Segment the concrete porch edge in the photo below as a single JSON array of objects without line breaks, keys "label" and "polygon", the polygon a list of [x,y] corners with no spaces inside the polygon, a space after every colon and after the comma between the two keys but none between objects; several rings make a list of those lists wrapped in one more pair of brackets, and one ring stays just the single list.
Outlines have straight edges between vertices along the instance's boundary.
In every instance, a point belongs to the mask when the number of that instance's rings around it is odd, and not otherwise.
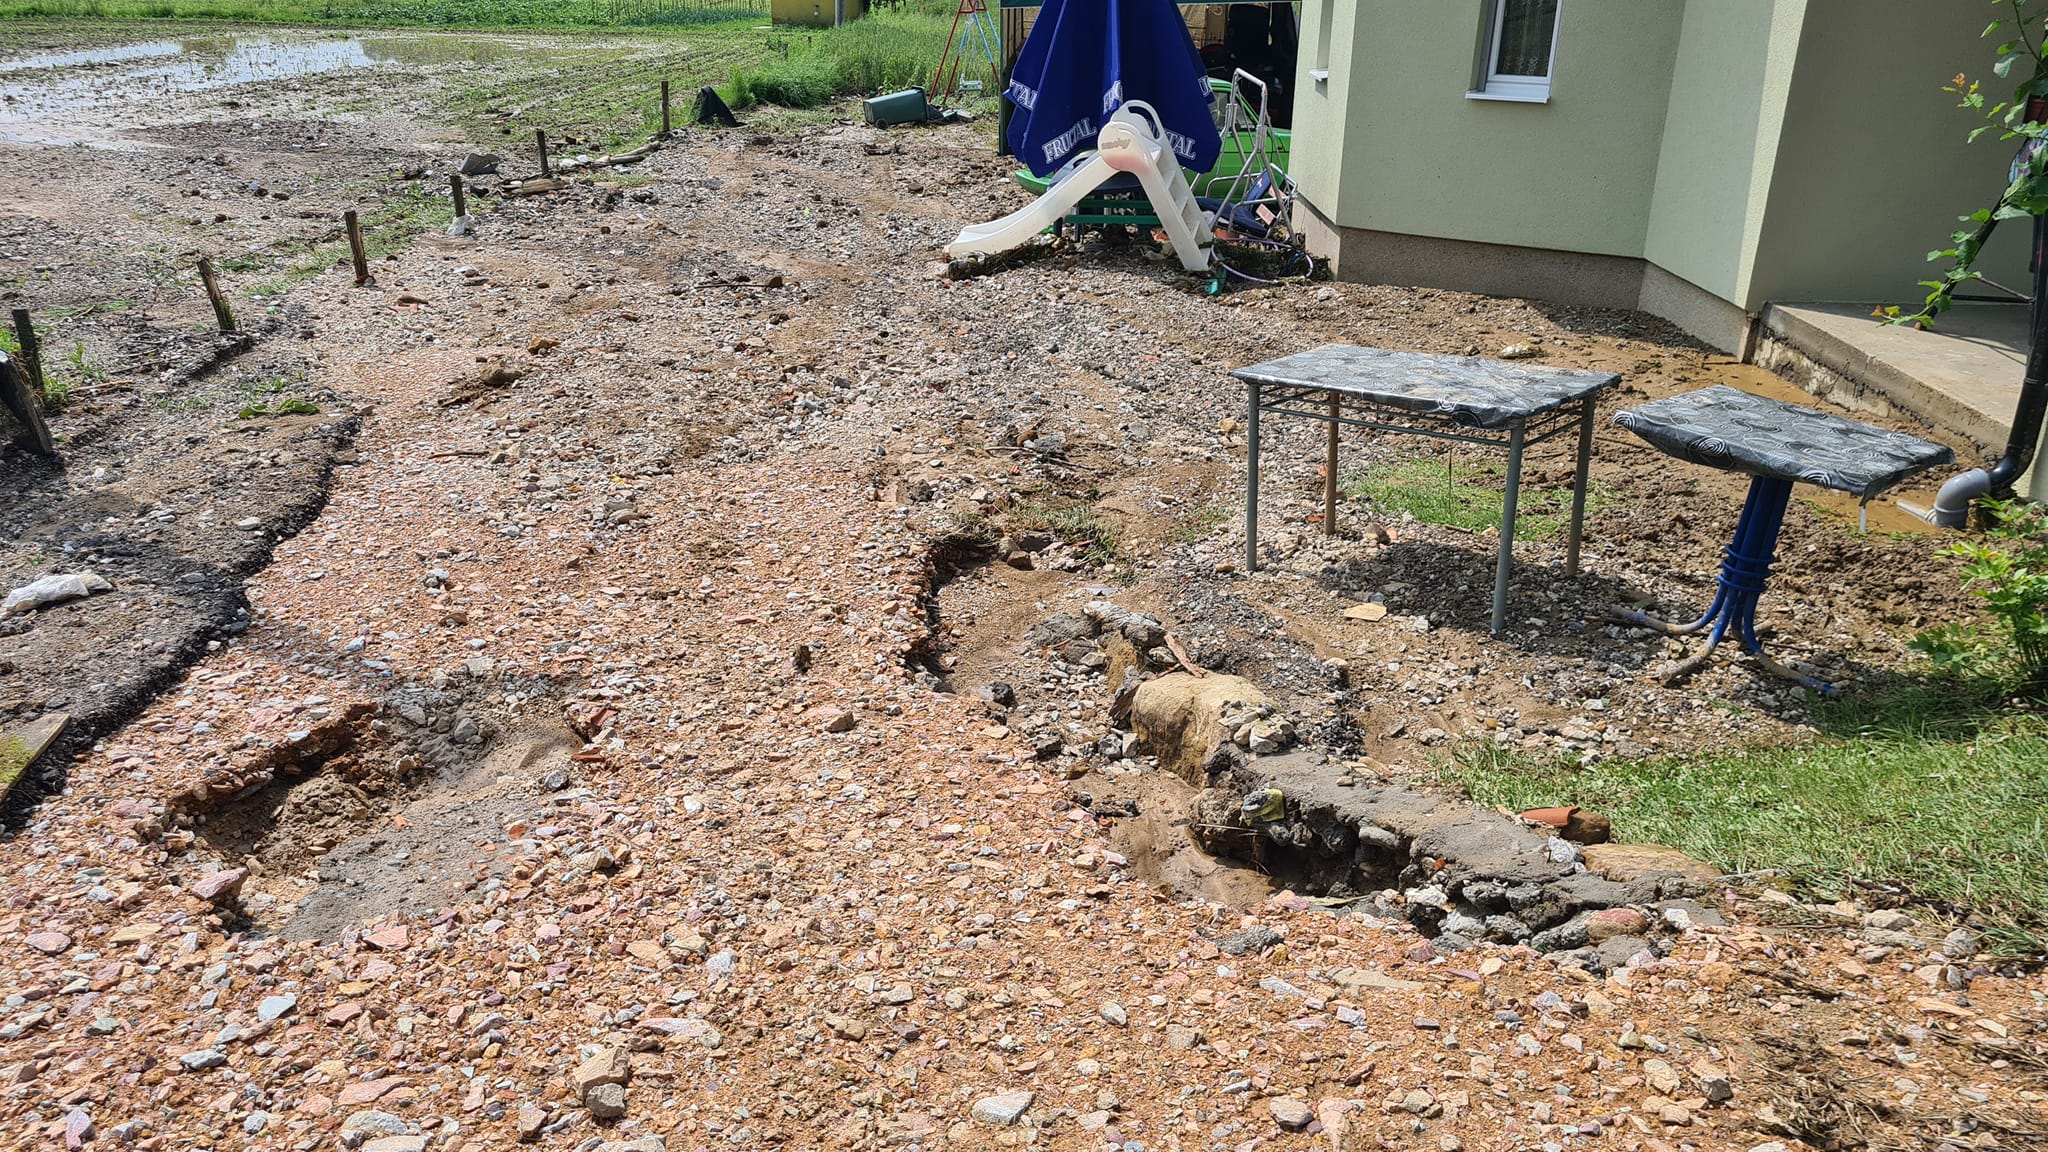
[{"label": "concrete porch edge", "polygon": [[1753,361],[1821,398],[1856,412],[1880,416],[1903,414],[1928,422],[1938,438],[1952,440],[1961,464],[1996,456],[2006,442],[2024,366],[2025,351],[2004,338],[2006,326],[2023,337],[2026,309],[2010,305],[1960,305],[1944,319],[1943,329],[1931,332],[1884,326],[1872,319],[1869,304],[1766,304]]}]

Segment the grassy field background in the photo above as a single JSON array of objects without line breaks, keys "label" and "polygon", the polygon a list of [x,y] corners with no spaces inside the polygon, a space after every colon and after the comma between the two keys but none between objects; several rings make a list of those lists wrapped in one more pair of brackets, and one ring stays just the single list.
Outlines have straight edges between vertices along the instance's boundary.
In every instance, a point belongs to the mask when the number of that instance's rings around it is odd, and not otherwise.
[{"label": "grassy field background", "polygon": [[[125,35],[180,34],[195,26],[312,26],[337,29],[460,29],[576,33],[611,32],[629,34],[651,46],[670,44],[680,70],[669,78],[685,90],[715,85],[730,106],[745,108],[764,103],[799,109],[815,108],[836,99],[929,84],[952,27],[951,0],[910,0],[837,28],[768,27],[768,5],[692,0],[517,0],[489,3],[472,0],[0,0],[0,20],[23,21],[0,35],[0,45],[38,46],[69,39],[67,29],[81,42],[102,43]],[[562,85],[563,92],[583,91],[599,95],[608,82],[598,60],[588,59]],[[484,102],[513,95],[510,85]],[[651,127],[651,118],[633,127]]]},{"label": "grassy field background", "polygon": [[367,26],[416,26],[539,29],[586,28],[653,29],[668,27],[697,27],[738,22],[766,23],[767,4],[632,0],[311,0],[0,0],[0,17],[37,17],[121,20],[164,20]]}]

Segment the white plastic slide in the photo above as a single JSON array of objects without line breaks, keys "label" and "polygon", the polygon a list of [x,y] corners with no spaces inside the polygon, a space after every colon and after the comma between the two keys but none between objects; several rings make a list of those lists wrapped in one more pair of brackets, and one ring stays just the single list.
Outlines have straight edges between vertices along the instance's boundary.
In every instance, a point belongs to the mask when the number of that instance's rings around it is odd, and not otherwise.
[{"label": "white plastic slide", "polygon": [[1086,196],[1119,171],[1135,175],[1152,204],[1183,268],[1197,272],[1207,271],[1210,261],[1211,216],[1200,208],[1172,149],[1165,143],[1156,112],[1142,101],[1129,101],[1116,111],[1098,134],[1098,149],[1094,156],[1057,183],[1032,204],[991,222],[968,227],[945,249],[951,258],[994,254],[1020,247],[1057,223]]}]

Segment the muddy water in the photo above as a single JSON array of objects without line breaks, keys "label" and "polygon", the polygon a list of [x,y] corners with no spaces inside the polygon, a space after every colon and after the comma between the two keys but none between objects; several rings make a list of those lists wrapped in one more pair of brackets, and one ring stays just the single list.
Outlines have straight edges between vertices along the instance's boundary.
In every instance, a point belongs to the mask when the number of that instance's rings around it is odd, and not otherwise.
[{"label": "muddy water", "polygon": [[126,109],[174,96],[353,70],[445,64],[481,64],[551,50],[544,45],[488,38],[429,33],[416,35],[354,36],[233,35],[154,40],[118,46],[38,54],[0,61],[0,139],[61,146],[89,142],[79,126],[118,127]]}]

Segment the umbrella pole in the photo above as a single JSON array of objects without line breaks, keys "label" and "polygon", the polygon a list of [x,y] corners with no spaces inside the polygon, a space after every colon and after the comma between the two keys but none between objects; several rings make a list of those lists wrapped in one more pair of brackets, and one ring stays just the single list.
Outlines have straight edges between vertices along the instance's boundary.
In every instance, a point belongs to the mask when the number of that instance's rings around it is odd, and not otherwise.
[{"label": "umbrella pole", "polygon": [[1005,93],[1011,80],[1014,67],[1022,46],[1024,10],[1002,5],[998,0],[1000,11],[1001,68],[999,78],[1003,91],[998,92],[998,156],[1012,155],[1008,142],[1008,132],[1012,114],[1012,106]]}]

